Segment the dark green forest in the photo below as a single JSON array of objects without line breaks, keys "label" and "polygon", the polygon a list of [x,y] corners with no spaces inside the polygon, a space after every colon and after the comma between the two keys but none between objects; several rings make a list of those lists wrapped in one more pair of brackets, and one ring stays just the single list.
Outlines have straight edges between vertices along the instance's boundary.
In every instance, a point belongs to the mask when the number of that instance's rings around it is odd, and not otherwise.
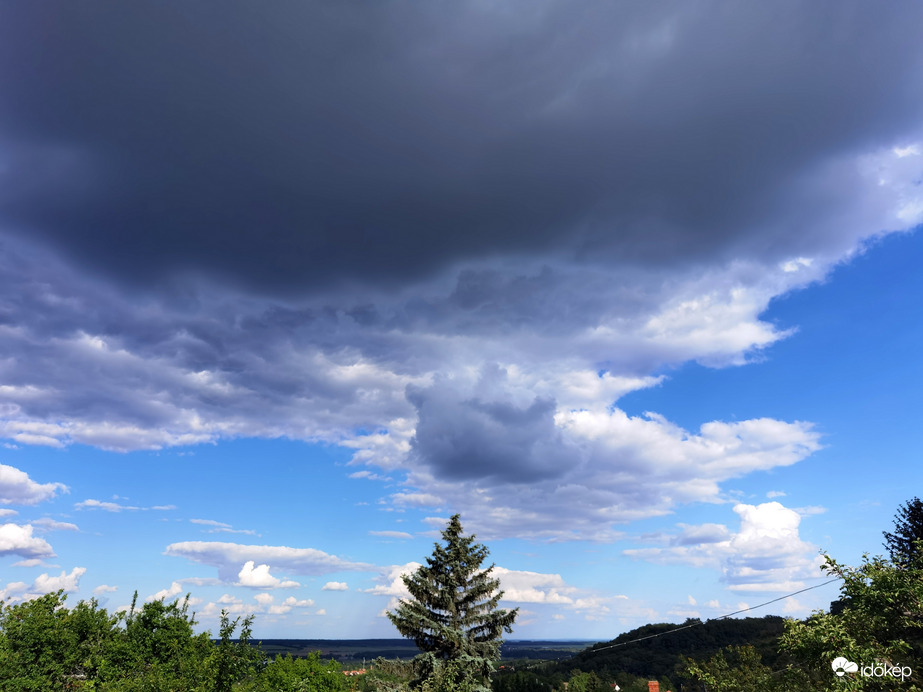
[{"label": "dark green forest", "polygon": [[703,622],[697,619],[687,620],[683,625],[669,624],[649,624],[622,634],[612,641],[592,646],[571,659],[556,666],[558,670],[574,668],[607,676],[624,673],[656,679],[673,675],[683,656],[699,659],[712,656],[725,647],[751,645],[760,653],[763,661],[774,667],[780,664],[783,657],[778,650],[778,643],[784,629],[785,618],[771,615],[760,618],[725,619]]}]

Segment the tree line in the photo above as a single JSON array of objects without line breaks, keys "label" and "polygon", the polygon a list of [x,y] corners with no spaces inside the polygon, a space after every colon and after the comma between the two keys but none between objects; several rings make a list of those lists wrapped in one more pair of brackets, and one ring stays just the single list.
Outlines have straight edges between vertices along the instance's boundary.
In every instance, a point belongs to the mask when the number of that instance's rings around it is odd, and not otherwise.
[{"label": "tree line", "polygon": [[[503,632],[510,632],[518,612],[497,607],[503,594],[490,566],[482,568],[488,549],[463,533],[458,514],[452,517],[425,565],[403,579],[410,595],[387,615],[402,635],[413,640],[422,652],[411,661],[377,660],[367,675],[346,679],[336,661],[323,661],[317,652],[305,658],[277,657],[272,663],[251,640],[253,616],[233,619],[222,610],[218,639],[193,632],[196,622],[185,601],[154,601],[137,608],[137,593],[129,611],[112,616],[91,599],[68,610],[63,591],[0,608],[0,682],[4,691],[93,690],[136,692],[275,692],[318,691],[397,692],[413,689],[423,692],[546,692],[566,686],[569,692],[609,692],[616,681],[624,692],[644,691],[648,679],[659,679],[663,689],[710,692],[770,692],[923,690],[923,501],[915,497],[897,511],[894,532],[884,532],[889,558],[864,556],[861,564],[852,568],[825,555],[825,572],[841,581],[841,597],[827,610],[800,621],[772,617],[685,623],[691,626],[671,634],[676,625],[649,625],[582,652],[571,661],[497,671]],[[631,640],[652,634],[663,635],[631,645]]]}]

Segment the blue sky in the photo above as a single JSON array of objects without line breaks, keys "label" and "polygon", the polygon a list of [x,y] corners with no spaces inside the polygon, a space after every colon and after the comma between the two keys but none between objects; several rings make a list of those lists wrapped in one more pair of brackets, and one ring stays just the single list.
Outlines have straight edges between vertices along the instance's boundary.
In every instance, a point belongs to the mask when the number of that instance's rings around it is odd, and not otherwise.
[{"label": "blue sky", "polygon": [[[171,2],[152,7],[61,4],[59,15],[6,6],[0,26],[0,132],[0,486],[0,595],[10,603],[63,587],[71,600],[94,597],[113,610],[139,599],[190,595],[203,627],[215,629],[218,611],[256,615],[256,637],[395,637],[383,613],[404,595],[400,577],[425,557],[451,513],[488,545],[510,607],[521,608],[513,638],[608,638],[648,622],[713,617],[821,583],[820,550],[850,563],[877,551],[897,506],[915,495],[919,396],[923,238],[923,64],[910,7],[871,8],[851,3],[751,7],[707,2],[611,7],[459,3],[440,14],[421,2],[357,7],[280,4],[256,16],[243,5],[216,17]],[[837,597],[831,584],[754,612],[803,616]]]}]

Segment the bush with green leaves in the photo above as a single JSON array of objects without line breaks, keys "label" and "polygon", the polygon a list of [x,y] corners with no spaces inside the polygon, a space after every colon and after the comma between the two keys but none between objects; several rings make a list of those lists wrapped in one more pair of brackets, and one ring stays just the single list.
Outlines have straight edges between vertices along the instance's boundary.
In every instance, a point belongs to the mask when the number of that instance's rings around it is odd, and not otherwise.
[{"label": "bush with green leaves", "polygon": [[[119,692],[161,692],[165,690],[182,690],[190,692],[232,692],[237,681],[260,672],[263,656],[249,641],[252,618],[231,620],[224,610],[221,615],[220,640],[213,643],[208,632],[195,634],[196,621],[188,608],[188,600],[166,603],[160,600],[147,603],[137,609],[137,593],[128,612],[111,617],[95,600],[79,602],[72,610],[65,607],[65,594],[60,591],[20,603],[0,606],[0,690],[14,692],[82,689]],[[231,638],[239,625],[241,629],[237,642]]]},{"label": "bush with green leaves", "polygon": [[863,556],[862,564],[857,567],[846,566],[825,555],[824,571],[842,579],[840,603],[844,604],[838,613],[818,612],[804,621],[789,621],[781,640],[781,649],[793,657],[811,690],[888,690],[895,686],[895,679],[870,677],[851,672],[841,677],[834,676],[831,664],[835,658],[844,657],[860,666],[880,663],[907,666],[913,670],[913,676],[908,680],[900,681],[900,689],[906,692],[923,689],[923,647],[923,556],[897,563],[878,557]]},{"label": "bush with green leaves", "polygon": [[780,689],[781,679],[773,676],[773,671],[762,663],[761,657],[753,646],[729,646],[715,654],[708,661],[700,662],[684,657],[681,667],[682,674],[704,685],[706,689],[715,692],[763,692]]},{"label": "bush with green leaves", "polygon": [[240,692],[345,692],[349,686],[338,662],[333,660],[321,660],[319,652],[314,652],[303,658],[294,658],[289,654],[279,657],[267,664],[261,672],[234,688]]},{"label": "bush with green leaves", "polygon": [[354,678],[360,692],[404,692],[410,689],[410,683],[415,677],[413,662],[399,659],[386,659],[378,656],[372,664],[365,675]]},{"label": "bush with green leaves", "polygon": [[578,670],[574,670],[569,680],[567,688],[569,692],[610,692],[610,688],[609,684],[605,682],[594,672],[583,672]]},{"label": "bush with green leaves", "polygon": [[46,690],[62,689],[79,681],[96,676],[108,666],[108,656],[118,635],[116,628],[117,620],[98,607],[96,601],[82,602],[71,611],[63,607],[65,596],[59,591],[14,605],[3,605],[0,614],[0,680],[5,691]]},{"label": "bush with green leaves", "polygon": [[[850,567],[825,556],[824,572],[842,580],[839,606],[829,612],[816,612],[804,620],[787,620],[778,648],[789,660],[786,666],[773,670],[763,664],[754,647],[729,647],[703,663],[686,659],[682,673],[713,691],[746,692],[750,690],[789,692],[867,692],[899,689],[905,692],[921,692],[923,686],[923,557],[894,561],[866,555],[859,566]],[[877,665],[883,670],[898,666],[913,672],[901,679],[885,675],[865,675],[863,669]],[[856,664],[858,669],[838,676],[831,665],[840,656]],[[916,555],[923,556],[918,548]]]}]

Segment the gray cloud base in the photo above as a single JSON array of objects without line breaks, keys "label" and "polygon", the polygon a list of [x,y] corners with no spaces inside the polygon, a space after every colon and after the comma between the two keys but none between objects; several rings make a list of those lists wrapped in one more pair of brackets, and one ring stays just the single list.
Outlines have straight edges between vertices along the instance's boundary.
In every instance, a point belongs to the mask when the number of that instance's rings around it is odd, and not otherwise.
[{"label": "gray cloud base", "polygon": [[920,193],[923,54],[918,34],[923,5],[873,6],[857,2],[741,4],[715,2],[606,5],[549,1],[544,3],[226,4],[222,12],[184,3],[131,4],[103,2],[4,5],[0,12],[0,368],[0,435],[21,444],[88,444],[112,450],[148,449],[248,436],[330,441],[355,449],[354,462],[406,472],[405,486],[389,499],[397,507],[467,509],[481,517],[483,535],[612,539],[616,523],[670,511],[680,503],[721,500],[720,483],[752,471],[796,463],[821,445],[809,423],[761,419],[682,430],[654,413],[632,419],[615,406],[624,393],[660,383],[666,368],[692,360],[715,366],[739,364],[792,332],[759,319],[772,298],[816,281],[878,234],[912,228],[923,221]]},{"label": "gray cloud base", "polygon": [[83,263],[130,283],[152,286],[180,272],[212,275],[259,290],[288,293],[347,281],[399,286],[459,262],[503,254],[555,253],[578,261],[670,266],[722,257],[813,255],[837,240],[815,222],[836,200],[804,195],[803,180],[827,162],[870,146],[896,144],[923,116],[923,68],[917,32],[923,10],[912,2],[888,10],[857,2],[742,4],[708,2],[641,5],[548,2],[351,5],[283,2],[260,8],[237,2],[215,9],[171,1],[154,5],[93,2],[5,6],[0,26],[0,125],[6,166],[1,211],[5,226],[39,236]]}]

